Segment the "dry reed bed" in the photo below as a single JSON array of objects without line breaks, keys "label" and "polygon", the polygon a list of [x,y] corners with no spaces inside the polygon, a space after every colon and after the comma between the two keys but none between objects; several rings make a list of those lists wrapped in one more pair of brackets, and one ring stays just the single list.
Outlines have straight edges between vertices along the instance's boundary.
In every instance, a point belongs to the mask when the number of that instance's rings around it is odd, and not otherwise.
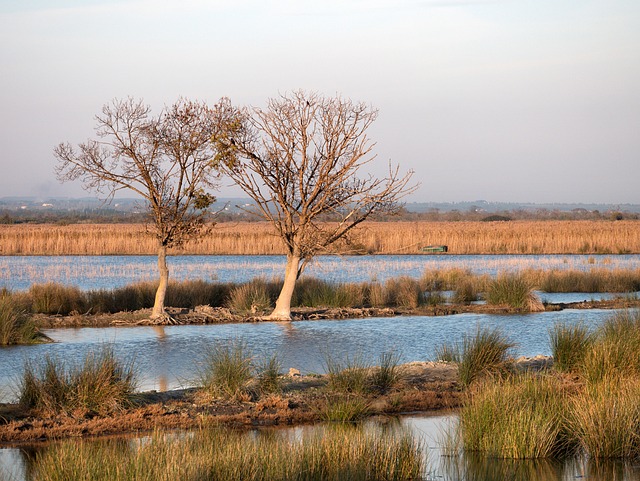
[{"label": "dry reed bed", "polygon": [[[352,242],[347,246],[340,246],[343,252],[386,254],[409,254],[419,252],[420,247],[432,244],[447,245],[452,254],[607,254],[640,253],[640,221],[523,221],[501,222],[370,222],[362,225],[354,234]],[[143,225],[80,224],[63,226],[38,224],[40,225],[0,225],[0,255],[136,255],[156,253],[155,241]],[[271,225],[263,222],[222,223],[215,226],[209,235],[178,250],[173,254],[266,255],[283,254],[284,250]]]}]

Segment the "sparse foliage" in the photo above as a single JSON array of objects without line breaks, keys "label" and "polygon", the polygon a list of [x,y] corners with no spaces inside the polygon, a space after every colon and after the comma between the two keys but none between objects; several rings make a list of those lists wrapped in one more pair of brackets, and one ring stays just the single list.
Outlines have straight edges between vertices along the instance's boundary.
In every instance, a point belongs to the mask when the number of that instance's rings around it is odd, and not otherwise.
[{"label": "sparse foliage", "polygon": [[164,316],[164,302],[169,274],[166,260],[167,250],[180,245],[199,234],[204,226],[208,209],[215,199],[207,190],[214,187],[215,157],[214,145],[210,141],[225,121],[225,102],[210,108],[204,103],[180,99],[157,116],[152,116],[150,108],[141,101],[128,98],[104,105],[101,115],[96,116],[96,140],[89,140],[75,148],[68,143],[61,143],[53,150],[58,162],[56,172],[61,181],[81,180],[85,188],[105,195],[110,200],[119,191],[128,190],[143,198],[149,210],[151,230],[157,242],[160,279],[152,316],[159,317]]},{"label": "sparse foliage", "polygon": [[268,101],[267,109],[237,109],[235,122],[228,124],[230,129],[212,138],[225,171],[254,202],[250,211],[272,223],[286,247],[287,263],[284,283],[271,318],[288,320],[295,282],[311,259],[331,245],[346,238],[353,228],[375,213],[395,213],[399,208],[398,200],[413,190],[409,185],[411,172],[401,177],[398,169],[390,165],[388,177],[378,178],[371,175],[359,177],[360,171],[376,157],[372,153],[373,145],[366,132],[377,117],[377,111],[366,104],[336,97],[324,97],[318,94],[297,91]]}]

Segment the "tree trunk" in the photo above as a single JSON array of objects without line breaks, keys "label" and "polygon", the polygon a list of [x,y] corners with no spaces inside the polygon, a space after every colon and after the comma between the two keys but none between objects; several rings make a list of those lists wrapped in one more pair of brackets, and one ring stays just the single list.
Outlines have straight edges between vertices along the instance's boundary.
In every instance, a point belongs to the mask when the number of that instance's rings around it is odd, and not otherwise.
[{"label": "tree trunk", "polygon": [[287,262],[284,283],[281,291],[277,300],[275,308],[272,313],[268,316],[268,319],[290,321],[291,319],[291,301],[298,274],[298,270],[301,257],[289,254],[287,257]]},{"label": "tree trunk", "polygon": [[157,318],[162,317],[165,313],[165,306],[164,306],[167,287],[168,286],[169,272],[166,259],[167,253],[167,248],[165,245],[161,245],[158,250],[158,268],[160,277],[159,280],[159,284],[157,289],[151,318]]}]

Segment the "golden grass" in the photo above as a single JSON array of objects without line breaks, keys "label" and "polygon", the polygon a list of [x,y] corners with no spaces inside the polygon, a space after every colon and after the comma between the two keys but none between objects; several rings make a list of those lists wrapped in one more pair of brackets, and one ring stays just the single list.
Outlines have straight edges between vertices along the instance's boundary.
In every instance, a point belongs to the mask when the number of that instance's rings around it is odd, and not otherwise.
[{"label": "golden grass", "polygon": [[[640,221],[615,221],[523,221],[501,222],[367,222],[354,233],[353,241],[347,246],[341,245],[342,252],[388,254],[407,254],[418,253],[420,247],[432,244],[448,245],[450,254],[607,254],[640,253]],[[36,225],[0,225],[0,255],[139,255],[156,253],[155,239],[147,233],[144,225],[78,224],[65,226],[40,224]],[[172,254],[268,255],[281,254],[285,252],[271,225],[265,222],[219,223],[209,235],[199,241],[190,243],[179,250],[174,250]]]}]

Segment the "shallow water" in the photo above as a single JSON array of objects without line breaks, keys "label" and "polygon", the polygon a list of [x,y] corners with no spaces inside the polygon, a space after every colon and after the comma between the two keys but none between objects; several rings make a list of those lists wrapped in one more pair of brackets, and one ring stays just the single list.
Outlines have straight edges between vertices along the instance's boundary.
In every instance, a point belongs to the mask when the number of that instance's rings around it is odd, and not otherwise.
[{"label": "shallow water", "polygon": [[[319,256],[307,268],[305,275],[337,282],[361,282],[375,280],[382,282],[392,277],[407,276],[418,278],[428,269],[446,269],[453,268],[470,269],[473,273],[495,275],[500,272],[511,272],[526,269],[570,269],[589,270],[593,268],[612,269],[640,269],[640,255],[379,255],[375,256]],[[156,256],[0,256],[0,286],[15,290],[27,289],[32,283],[56,282],[85,289],[114,288],[144,280],[153,280],[157,278]],[[207,281],[234,282],[245,282],[257,277],[269,279],[283,277],[285,265],[285,256],[170,256],[168,260],[173,280],[199,279]]]},{"label": "shallow water", "polygon": [[[448,456],[443,446],[444,433],[456,427],[457,416],[451,415],[426,415],[397,418],[382,418],[366,422],[359,428],[355,426],[351,429],[375,430],[382,433],[389,433],[399,429],[409,429],[420,443],[425,460],[424,481],[484,481],[503,480],[526,481],[567,481],[579,479],[588,479],[592,481],[640,481],[640,465],[631,461],[592,461],[582,458],[573,458],[566,460],[498,460],[470,454],[453,456]],[[48,449],[56,450],[56,442],[46,446],[5,449],[0,449],[0,481],[34,481],[28,473],[32,471],[35,453],[40,450]],[[299,439],[303,433],[310,434],[325,427],[320,425],[289,428],[263,428],[247,432],[247,436],[276,435]],[[81,442],[91,443],[96,441],[86,440]]]},{"label": "shallow water", "polygon": [[598,326],[613,311],[605,310],[567,310],[563,311],[507,315],[495,315],[470,313],[439,317],[411,316],[341,320],[302,321],[287,323],[274,322],[156,327],[67,328],[44,330],[56,343],[28,346],[0,347],[0,400],[14,399],[13,390],[27,360],[39,361],[48,355],[61,358],[68,362],[79,362],[87,353],[103,344],[112,345],[118,357],[126,360],[133,359],[140,374],[140,390],[169,389],[193,385],[198,373],[200,362],[209,347],[217,343],[241,338],[256,355],[277,353],[285,370],[294,367],[305,373],[322,373],[328,353],[334,359],[343,359],[347,356],[362,355],[366,361],[375,363],[383,351],[394,350],[399,353],[402,362],[433,360],[435,349],[444,343],[461,341],[464,335],[473,333],[478,326],[501,329],[517,345],[512,352],[516,356],[549,355],[548,331],[557,322],[572,324],[581,322],[590,327]]}]

